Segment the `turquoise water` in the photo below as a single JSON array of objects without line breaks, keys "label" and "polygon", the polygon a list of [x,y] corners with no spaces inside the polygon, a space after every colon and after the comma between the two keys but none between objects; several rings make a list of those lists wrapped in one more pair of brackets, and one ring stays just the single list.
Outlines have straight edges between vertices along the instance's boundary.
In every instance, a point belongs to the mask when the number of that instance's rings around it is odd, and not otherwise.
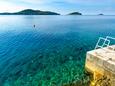
[{"label": "turquoise water", "polygon": [[[19,16],[15,15],[17,16],[0,16],[0,86],[59,86],[73,82],[85,82],[84,80],[88,79],[84,72],[85,57],[87,51],[94,49],[96,43],[98,39],[98,37],[102,36],[104,37],[108,35],[111,36],[115,37],[115,16],[23,16]],[[34,28],[33,26],[35,23],[36,27]]]}]

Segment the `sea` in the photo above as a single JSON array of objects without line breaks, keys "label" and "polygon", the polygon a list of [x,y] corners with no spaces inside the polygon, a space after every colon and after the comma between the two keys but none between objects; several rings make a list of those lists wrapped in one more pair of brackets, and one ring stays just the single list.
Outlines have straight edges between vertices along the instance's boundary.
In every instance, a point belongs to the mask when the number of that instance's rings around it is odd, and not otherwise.
[{"label": "sea", "polygon": [[110,36],[115,37],[115,16],[85,16],[63,15],[44,15],[46,16],[39,15],[41,16],[35,15],[0,15],[0,86],[67,86],[72,86],[69,84],[74,83],[78,84],[82,83],[82,86],[85,86],[88,81],[89,83],[89,78],[87,73],[86,75],[85,65],[86,53],[91,50],[95,50],[94,49],[99,37],[103,37]]}]

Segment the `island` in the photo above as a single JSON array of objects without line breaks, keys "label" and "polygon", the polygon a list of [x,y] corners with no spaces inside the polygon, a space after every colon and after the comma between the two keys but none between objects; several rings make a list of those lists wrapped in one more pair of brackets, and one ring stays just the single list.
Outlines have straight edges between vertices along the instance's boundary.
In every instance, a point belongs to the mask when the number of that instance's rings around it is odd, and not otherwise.
[{"label": "island", "polygon": [[73,12],[71,13],[67,14],[69,15],[82,15],[82,13],[78,12]]},{"label": "island", "polygon": [[4,13],[0,13],[0,15],[59,15],[61,14],[49,11],[43,11],[30,9],[26,9],[18,12],[10,13],[6,12]]},{"label": "island", "polygon": [[100,15],[105,15],[103,14],[97,14]]}]

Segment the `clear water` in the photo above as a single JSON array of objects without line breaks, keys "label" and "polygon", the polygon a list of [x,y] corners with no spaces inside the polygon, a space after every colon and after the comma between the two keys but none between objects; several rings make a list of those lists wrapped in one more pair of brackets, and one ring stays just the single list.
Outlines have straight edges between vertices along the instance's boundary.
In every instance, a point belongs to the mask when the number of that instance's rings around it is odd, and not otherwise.
[{"label": "clear water", "polygon": [[[108,35],[111,36],[115,37],[115,16],[0,16],[0,86],[60,86],[64,84],[68,84],[74,81],[83,81],[86,77],[84,74],[84,70],[85,58],[86,52],[93,49],[98,39],[98,37],[102,36],[104,37]],[[33,26],[35,23],[36,27],[34,28]]]}]

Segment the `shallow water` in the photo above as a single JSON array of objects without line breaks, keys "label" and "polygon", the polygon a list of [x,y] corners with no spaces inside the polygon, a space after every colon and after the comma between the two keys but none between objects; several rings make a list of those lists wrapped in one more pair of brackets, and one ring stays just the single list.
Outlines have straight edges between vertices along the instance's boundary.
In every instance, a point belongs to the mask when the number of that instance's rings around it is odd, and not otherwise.
[{"label": "shallow water", "polygon": [[[84,72],[85,56],[87,51],[94,49],[96,43],[98,39],[98,37],[102,36],[104,37],[108,35],[111,36],[115,37],[115,16],[20,16],[13,16],[9,15],[11,16],[0,16],[0,86],[51,86],[53,85],[60,86],[66,83],[67,84],[76,81],[83,81],[83,78],[86,78]],[[34,28],[33,26],[35,23],[36,27]]]}]

